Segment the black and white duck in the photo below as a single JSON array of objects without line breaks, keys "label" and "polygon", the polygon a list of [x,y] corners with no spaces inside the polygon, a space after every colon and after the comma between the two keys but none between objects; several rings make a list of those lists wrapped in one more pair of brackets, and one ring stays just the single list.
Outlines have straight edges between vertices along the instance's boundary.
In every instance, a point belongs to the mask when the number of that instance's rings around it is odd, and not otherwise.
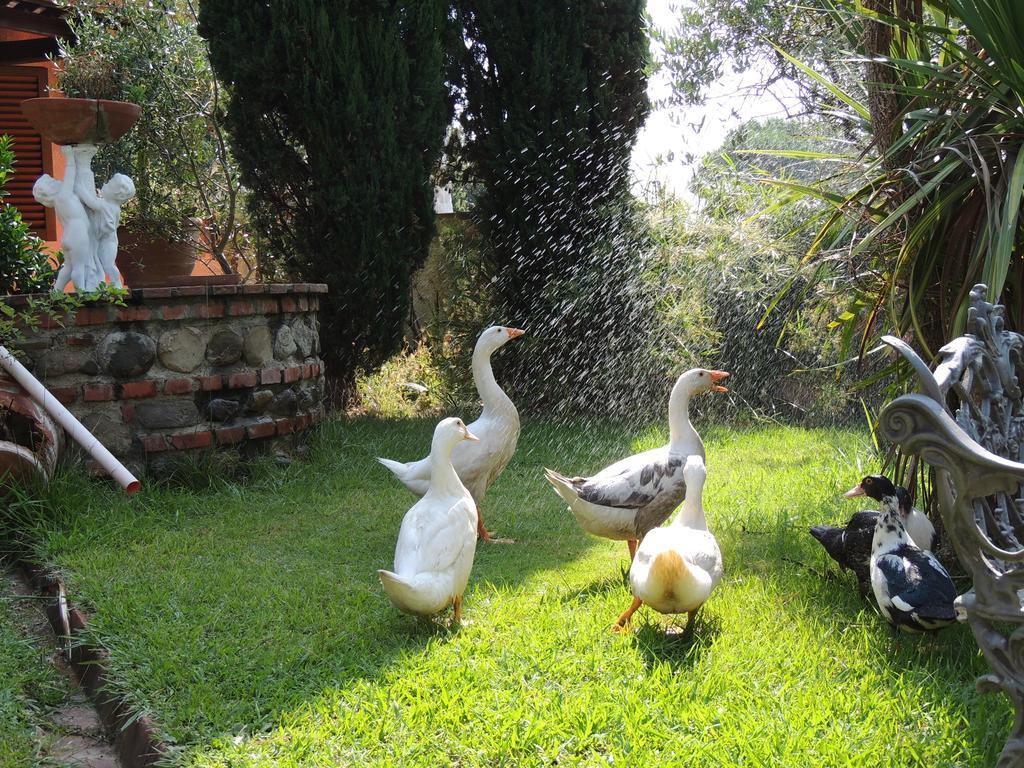
[{"label": "black and white duck", "polygon": [[[856,577],[860,595],[865,598],[870,591],[870,559],[872,543],[879,512],[865,509],[853,515],[844,527],[812,526],[808,532],[819,541],[831,558],[843,568],[853,571]],[[928,517],[920,510],[912,508],[908,491],[900,486],[895,486],[901,515],[911,541],[922,550],[933,551],[935,542],[935,529]],[[871,494],[866,490],[884,478],[880,474],[864,478],[863,482],[843,495],[849,499]]]},{"label": "black and white duck", "polygon": [[936,630],[956,622],[954,603],[957,593],[949,574],[931,552],[923,550],[912,542],[905,527],[896,487],[884,476],[865,477],[851,493],[860,489],[863,493],[880,502],[880,510],[872,540],[870,560],[870,579],[873,592],[880,610],[894,628],[917,632]]}]

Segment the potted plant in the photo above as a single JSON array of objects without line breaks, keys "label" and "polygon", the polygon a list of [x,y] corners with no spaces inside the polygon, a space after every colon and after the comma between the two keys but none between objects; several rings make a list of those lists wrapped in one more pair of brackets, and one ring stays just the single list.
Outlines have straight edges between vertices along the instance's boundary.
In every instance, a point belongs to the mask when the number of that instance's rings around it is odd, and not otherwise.
[{"label": "potted plant", "polygon": [[[78,41],[62,51],[58,83],[67,97],[92,96],[104,89],[105,98],[123,99],[141,106],[141,117],[133,130],[116,143],[103,146],[93,163],[99,178],[121,171],[135,180],[136,198],[124,206],[118,263],[127,283],[134,286],[189,282],[197,251],[207,255],[226,274],[237,273],[247,262],[238,176],[221,123],[220,90],[209,67],[205,43],[198,34],[195,10],[189,0],[126,0],[122,3],[78,2],[70,22]],[[237,281],[237,277],[220,277],[219,282]]]},{"label": "potted plant", "polygon": [[28,99],[20,104],[26,117],[45,138],[58,145],[90,143],[99,145],[113,142],[121,137],[135,124],[142,110],[139,106],[124,100],[124,90],[118,86],[116,75],[108,63],[94,58],[83,58],[79,63],[78,70],[73,80],[68,82],[77,98],[57,98],[47,97]]}]

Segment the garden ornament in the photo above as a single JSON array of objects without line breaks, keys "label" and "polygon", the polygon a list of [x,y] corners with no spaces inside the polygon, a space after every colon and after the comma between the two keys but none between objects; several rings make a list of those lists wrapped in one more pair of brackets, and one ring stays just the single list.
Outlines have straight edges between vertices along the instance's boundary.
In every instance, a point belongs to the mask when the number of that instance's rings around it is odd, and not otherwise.
[{"label": "garden ornament", "polygon": [[64,255],[64,262],[59,271],[53,287],[53,292],[63,292],[69,282],[73,282],[76,290],[81,293],[96,291],[107,277],[115,287],[123,287],[115,262],[118,246],[117,235],[121,206],[136,193],[131,178],[116,173],[97,194],[90,162],[98,149],[93,144],[61,145],[60,150],[67,163],[63,181],[44,173],[33,186],[33,197],[44,206],[54,208],[63,228],[60,244]]}]

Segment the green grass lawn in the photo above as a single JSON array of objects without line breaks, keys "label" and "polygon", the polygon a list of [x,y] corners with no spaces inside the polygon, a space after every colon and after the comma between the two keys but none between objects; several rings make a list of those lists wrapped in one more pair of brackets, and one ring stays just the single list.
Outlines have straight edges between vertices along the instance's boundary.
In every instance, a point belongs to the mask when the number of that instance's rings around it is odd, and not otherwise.
[{"label": "green grass lawn", "polygon": [[248,483],[191,491],[151,488],[132,498],[68,475],[53,484],[53,516],[35,531],[42,555],[65,572],[72,598],[92,610],[94,638],[108,648],[115,673],[138,707],[151,713],[180,750],[174,760],[186,766],[507,765],[989,766],[994,763],[1012,718],[1006,701],[974,692],[974,677],[987,670],[967,628],[959,625],[933,638],[893,637],[875,610],[857,598],[850,574],[839,578],[805,528],[812,523],[843,520],[858,507],[837,497],[863,474],[857,461],[870,462],[863,432],[774,428],[745,431],[705,430],[709,471],[704,503],[726,559],[726,577],[704,610],[692,644],[664,631],[670,622],[642,608],[635,636],[615,637],[609,627],[631,599],[623,582],[626,546],[585,536],[542,477],[542,466],[584,473],[663,438],[655,429],[639,436],[609,427],[583,430],[528,422],[516,458],[490,492],[485,508],[489,528],[519,540],[512,546],[480,545],[464,607],[465,626],[453,629],[399,615],[384,598],[374,570],[390,565],[400,520],[413,499],[373,457],[418,458],[429,441],[432,422],[359,420],[327,425],[309,460],[282,470],[263,468]]},{"label": "green grass lawn", "polygon": [[21,624],[21,618],[10,603],[11,596],[5,592],[0,580],[0,766],[14,768],[26,768],[40,764],[40,745],[35,729],[42,707],[58,701],[63,694],[63,688],[57,674],[44,657],[44,651],[26,640],[26,630]]}]

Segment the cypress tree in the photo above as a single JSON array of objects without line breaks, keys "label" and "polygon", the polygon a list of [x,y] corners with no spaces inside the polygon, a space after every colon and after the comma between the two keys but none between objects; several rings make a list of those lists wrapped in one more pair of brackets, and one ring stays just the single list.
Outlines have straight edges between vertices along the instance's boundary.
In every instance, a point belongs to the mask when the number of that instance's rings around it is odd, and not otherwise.
[{"label": "cypress tree", "polygon": [[426,256],[434,222],[431,174],[436,167],[451,110],[443,77],[444,59],[442,38],[447,22],[448,3],[436,0],[202,0],[199,29],[209,43],[212,67],[231,92],[226,116],[254,224],[294,278],[328,284],[330,291],[320,304],[322,352],[335,393],[343,399],[352,392],[356,370],[375,367],[397,348],[407,313],[410,273]]},{"label": "cypress tree", "polygon": [[637,292],[645,244],[643,220],[630,194],[630,161],[633,144],[650,108],[646,96],[648,38],[643,15],[645,0],[556,0],[540,3],[517,0],[456,0],[463,33],[462,91],[465,103],[459,117],[465,138],[463,160],[484,190],[475,208],[504,322],[526,326],[532,343],[502,362],[517,369],[504,371],[517,393],[537,406],[620,411],[636,402],[638,380],[648,367],[646,329],[651,309]]}]

